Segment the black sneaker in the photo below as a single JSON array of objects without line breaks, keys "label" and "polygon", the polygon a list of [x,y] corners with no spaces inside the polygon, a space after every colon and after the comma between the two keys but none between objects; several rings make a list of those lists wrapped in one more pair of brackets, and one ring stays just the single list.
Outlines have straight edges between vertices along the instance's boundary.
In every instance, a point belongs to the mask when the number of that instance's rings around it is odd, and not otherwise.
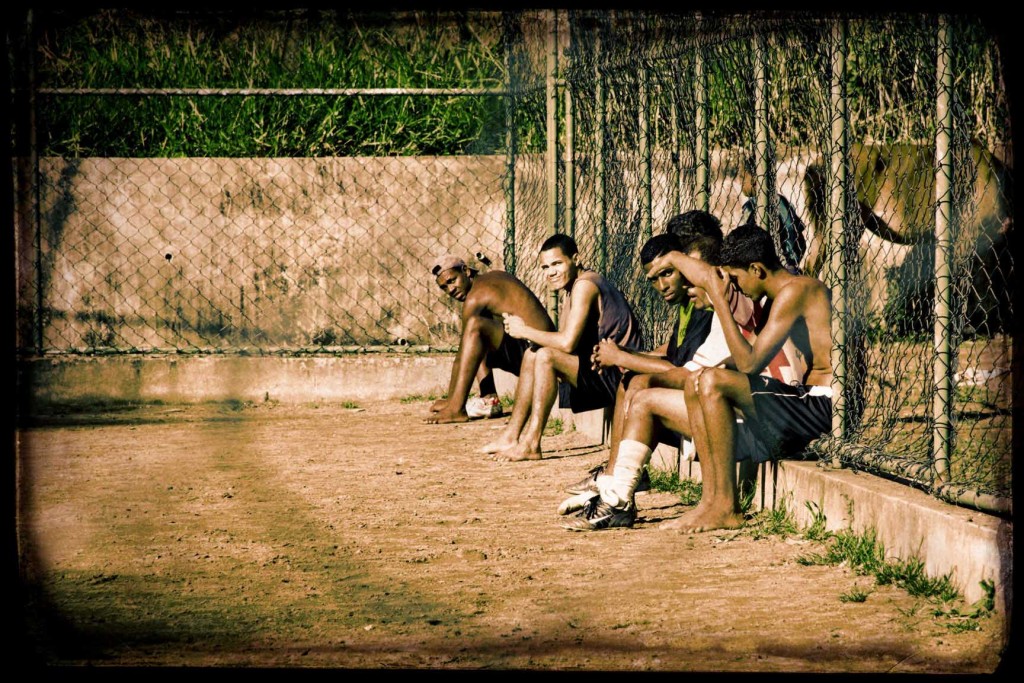
[{"label": "black sneaker", "polygon": [[598,493],[597,478],[604,470],[605,464],[601,464],[591,469],[585,478],[565,488],[565,491],[572,494],[581,494],[589,492],[596,494]]},{"label": "black sneaker", "polygon": [[601,497],[597,495],[589,501],[579,515],[573,517],[562,524],[563,528],[575,531],[592,531],[620,527],[632,527],[636,517],[636,507],[631,501],[623,508],[613,507],[603,501]]},{"label": "black sneaker", "polygon": [[[565,489],[566,492],[576,495],[590,492],[596,494],[599,492],[597,481],[597,477],[604,473],[605,464],[596,466],[589,471],[588,476]],[[638,484],[634,493],[642,493],[650,491],[651,487],[651,481],[647,468],[644,467]]]},{"label": "black sneaker", "polygon": [[644,466],[641,477],[635,490],[635,493],[641,493],[651,491],[651,480],[647,468]]}]

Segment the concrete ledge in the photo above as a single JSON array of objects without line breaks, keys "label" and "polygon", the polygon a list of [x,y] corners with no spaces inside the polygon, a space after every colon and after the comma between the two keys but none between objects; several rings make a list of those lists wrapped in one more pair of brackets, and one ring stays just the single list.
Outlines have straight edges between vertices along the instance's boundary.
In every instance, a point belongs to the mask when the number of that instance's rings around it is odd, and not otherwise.
[{"label": "concrete ledge", "polygon": [[985,596],[980,581],[989,580],[995,584],[997,608],[1010,615],[1012,603],[1012,523],[994,516],[945,503],[918,489],[863,472],[822,468],[812,461],[783,461],[778,464],[774,486],[770,466],[766,468],[765,507],[780,503],[786,506],[801,526],[811,525],[816,510],[823,515],[828,530],[850,528],[859,533],[873,528],[889,559],[921,559],[928,575],[934,577],[951,574],[951,581],[961,590],[969,604]]},{"label": "concrete ledge", "polygon": [[142,401],[189,402],[234,400],[259,402],[273,400],[285,403],[334,402],[400,398],[420,394],[443,393],[447,388],[453,355],[384,354],[355,354],[344,356],[277,357],[269,356],[130,356],[41,358],[18,363],[19,381],[26,399],[42,403],[69,403],[79,401]]},{"label": "concrete ledge", "polygon": [[[984,513],[948,504],[912,487],[868,473],[819,467],[816,462],[785,460],[776,465],[766,464],[758,468],[754,501],[755,509],[774,509],[783,505],[801,528],[806,528],[815,521],[815,514],[823,514],[826,530],[835,531],[849,528],[860,534],[872,528],[888,559],[920,559],[929,577],[948,575],[969,604],[985,596],[981,581],[990,580],[995,585],[996,609],[1004,614],[1012,614],[1013,582],[1012,522]],[[685,463],[681,478],[701,479],[700,462]],[[677,471],[675,465],[661,469]]]},{"label": "concrete ledge", "polygon": [[[374,353],[333,356],[292,357],[224,355],[171,356],[167,355],[43,357],[18,362],[18,377],[23,406],[84,402],[146,402],[189,403],[209,401],[228,401],[302,403],[398,399],[415,395],[442,394],[447,391],[454,354]],[[612,411],[599,410],[576,414],[556,407],[552,416],[562,419],[565,427],[583,431],[600,443],[606,443]],[[495,383],[499,394],[514,395],[517,378],[513,374],[495,369]]]}]

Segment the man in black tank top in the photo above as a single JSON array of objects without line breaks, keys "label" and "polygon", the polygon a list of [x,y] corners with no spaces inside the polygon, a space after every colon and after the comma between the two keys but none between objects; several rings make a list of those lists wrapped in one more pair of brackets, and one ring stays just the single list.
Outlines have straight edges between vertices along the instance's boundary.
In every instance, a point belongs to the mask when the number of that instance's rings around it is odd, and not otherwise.
[{"label": "man in black tank top", "polygon": [[505,333],[513,337],[531,342],[531,348],[524,357],[511,418],[499,438],[483,447],[482,451],[501,461],[512,461],[542,458],[541,435],[555,400],[563,387],[568,389],[561,405],[577,412],[613,405],[621,374],[618,368],[597,372],[591,361],[592,350],[601,339],[609,338],[624,348],[639,350],[642,338],[639,322],[621,292],[605,277],[579,265],[577,244],[570,236],[557,234],[545,241],[540,250],[540,264],[549,288],[561,294],[562,306],[558,330],[553,332],[536,329],[517,315],[504,316]]},{"label": "man in black tank top", "polygon": [[[617,393],[610,435],[610,458],[607,463],[591,469],[587,477],[565,488],[574,495],[559,505],[559,514],[567,514],[581,508],[589,497],[587,493],[597,495],[599,478],[608,477],[613,470],[627,410],[633,396],[647,388],[662,388],[681,389],[688,371],[680,371],[706,339],[715,313],[705,305],[707,300],[690,295],[690,284],[676,268],[662,268],[653,273],[649,267],[654,260],[671,251],[679,251],[704,260],[714,260],[723,238],[719,220],[707,211],[694,210],[675,217],[669,221],[666,233],[654,236],[641,248],[640,259],[648,280],[665,301],[673,307],[672,319],[675,323],[670,330],[664,344],[648,353],[629,353],[606,339],[595,347],[592,359],[596,368],[621,367],[624,371]],[[682,435],[664,427],[656,435],[657,442],[679,448]],[[644,477],[639,486],[640,492],[649,489],[649,480],[644,469]]]}]

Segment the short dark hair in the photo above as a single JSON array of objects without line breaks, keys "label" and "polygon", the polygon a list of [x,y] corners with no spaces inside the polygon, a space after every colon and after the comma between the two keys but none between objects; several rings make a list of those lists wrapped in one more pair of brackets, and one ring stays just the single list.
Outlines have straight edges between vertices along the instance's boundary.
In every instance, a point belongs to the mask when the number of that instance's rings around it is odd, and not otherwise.
[{"label": "short dark hair", "polygon": [[643,246],[640,252],[640,261],[642,265],[648,264],[657,258],[671,251],[683,251],[682,243],[677,235],[670,233],[666,233],[652,236]]},{"label": "short dark hair", "polygon": [[699,251],[704,261],[716,266],[723,238],[723,233],[720,220],[709,212],[695,209],[672,217],[666,224],[666,232],[675,234],[679,237],[681,245],[681,251],[688,253],[695,250]]},{"label": "short dark hair", "polygon": [[753,223],[749,223],[737,227],[730,231],[723,241],[720,253],[719,265],[740,268],[746,268],[755,262],[760,262],[770,271],[774,271],[784,268],[777,254],[774,242],[768,231]]},{"label": "short dark hair", "polygon": [[699,252],[703,261],[711,265],[719,265],[722,243],[722,239],[707,235],[698,235],[692,237],[684,243],[682,251],[688,254],[695,250]]},{"label": "short dark hair", "polygon": [[685,247],[687,239],[697,236],[702,235],[722,240],[723,234],[720,220],[712,214],[706,211],[695,209],[672,217],[667,221],[665,231],[679,236]]},{"label": "short dark hair", "polygon": [[570,257],[578,253],[578,246],[574,239],[568,235],[562,234],[554,234],[547,238],[541,246],[539,251],[543,252],[555,248],[559,248],[565,256]]}]

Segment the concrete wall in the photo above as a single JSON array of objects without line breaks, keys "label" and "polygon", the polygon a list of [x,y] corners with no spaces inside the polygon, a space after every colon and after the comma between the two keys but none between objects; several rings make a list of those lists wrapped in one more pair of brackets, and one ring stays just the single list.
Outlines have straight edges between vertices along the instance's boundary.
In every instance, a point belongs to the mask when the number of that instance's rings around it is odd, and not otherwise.
[{"label": "concrete wall", "polygon": [[[503,269],[506,240],[514,240],[518,274],[540,295],[544,288],[533,260],[548,227],[546,178],[541,155],[522,155],[516,160],[515,235],[506,235],[505,158],[500,156],[272,159],[187,158],[179,159],[41,159],[39,254],[30,215],[18,215],[19,332],[22,346],[34,346],[32,312],[42,305],[43,348],[228,349],[273,349],[392,343],[397,339],[443,346],[456,343],[457,310],[439,295],[427,271],[434,256],[451,250],[467,257],[481,251]],[[935,184],[921,147],[857,146],[853,151],[859,195],[871,218],[861,240],[863,291],[869,292],[869,310],[880,311],[889,293],[891,277],[933,223],[927,191]],[[644,234],[633,198],[642,196],[639,156],[623,151],[614,166],[622,171],[608,181],[616,186],[607,229],[608,271],[635,303],[650,294],[639,273],[637,254]],[[822,158],[814,152],[781,149],[776,187],[790,199],[806,226],[812,254],[825,238],[823,197],[828,196]],[[964,248],[973,248],[972,239],[992,252],[1008,230],[1004,168],[988,154],[975,149],[978,174],[970,212],[962,213]],[[711,154],[711,209],[728,229],[738,222],[744,200],[740,151],[720,148]],[[652,156],[652,223],[656,232],[675,211],[695,208],[679,188],[693,186],[686,174],[676,186],[671,156],[662,151]],[[584,260],[593,263],[599,217],[594,169],[581,163],[576,191],[576,234]],[[983,255],[979,256],[995,274],[1006,270]]]},{"label": "concrete wall", "polygon": [[467,157],[267,159],[42,159],[40,279],[35,275],[34,239],[21,239],[19,301],[22,311],[32,311],[40,295],[48,323],[45,346],[58,348],[108,346],[119,348],[246,347],[266,348],[363,343],[390,343],[399,337],[426,339],[458,321],[428,276],[431,258],[448,250],[468,255],[482,250],[501,268],[506,199],[502,192],[503,157]]}]

